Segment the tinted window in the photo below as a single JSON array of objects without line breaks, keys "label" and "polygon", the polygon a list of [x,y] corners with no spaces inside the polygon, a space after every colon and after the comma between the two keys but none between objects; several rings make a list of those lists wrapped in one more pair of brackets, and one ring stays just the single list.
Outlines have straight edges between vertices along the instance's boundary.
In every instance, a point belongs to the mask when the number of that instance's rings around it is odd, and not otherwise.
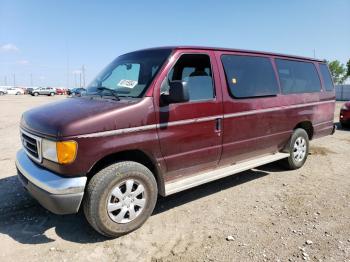
[{"label": "tinted window", "polygon": [[161,94],[168,94],[169,88],[169,83],[173,81],[181,81],[183,85],[188,87],[190,101],[211,100],[214,98],[214,91],[211,68],[210,59],[208,55],[200,54],[183,54],[178,60],[175,65],[171,70],[168,75],[167,81],[164,81],[161,88]]},{"label": "tinted window", "polygon": [[228,55],[223,55],[221,58],[223,64],[230,93],[235,97],[239,98],[254,97],[275,95],[279,92],[277,82],[272,65],[269,58],[248,56]]},{"label": "tinted window", "polygon": [[321,88],[320,80],[317,72],[315,67],[313,63],[297,61],[288,60],[280,59],[276,59],[276,63],[278,71],[281,86],[283,94],[302,93],[319,92]]},{"label": "tinted window", "polygon": [[320,68],[321,76],[322,76],[325,88],[328,91],[332,91],[334,88],[332,80],[330,73],[326,64],[320,64]]}]

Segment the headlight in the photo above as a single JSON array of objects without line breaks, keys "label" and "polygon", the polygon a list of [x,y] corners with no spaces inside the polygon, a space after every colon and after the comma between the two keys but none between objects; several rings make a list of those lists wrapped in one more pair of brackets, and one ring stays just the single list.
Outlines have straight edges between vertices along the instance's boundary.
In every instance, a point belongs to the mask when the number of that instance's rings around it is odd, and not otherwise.
[{"label": "headlight", "polygon": [[345,104],[344,104],[341,109],[344,110],[349,110],[349,107]]},{"label": "headlight", "polygon": [[77,152],[77,143],[74,141],[66,141],[56,142],[44,139],[42,141],[42,154],[43,158],[56,162],[60,164],[67,164],[71,163],[75,160]]}]

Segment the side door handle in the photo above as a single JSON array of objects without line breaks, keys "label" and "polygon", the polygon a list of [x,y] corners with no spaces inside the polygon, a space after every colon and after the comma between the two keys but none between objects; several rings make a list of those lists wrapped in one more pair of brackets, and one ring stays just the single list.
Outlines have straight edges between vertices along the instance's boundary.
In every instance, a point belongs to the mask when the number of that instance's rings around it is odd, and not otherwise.
[{"label": "side door handle", "polygon": [[215,123],[215,132],[220,133],[222,129],[222,118],[216,118]]}]

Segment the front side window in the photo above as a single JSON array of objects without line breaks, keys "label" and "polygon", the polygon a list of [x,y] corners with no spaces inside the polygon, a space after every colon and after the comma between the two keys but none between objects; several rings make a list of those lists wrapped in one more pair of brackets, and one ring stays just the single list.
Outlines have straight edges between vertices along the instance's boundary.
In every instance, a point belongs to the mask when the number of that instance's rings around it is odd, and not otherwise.
[{"label": "front side window", "polygon": [[282,59],[276,59],[276,63],[283,95],[284,94],[306,93],[319,92],[321,87],[320,79],[319,79],[317,71],[313,63],[307,62],[298,61]]},{"label": "front side window", "polygon": [[212,100],[215,96],[211,68],[210,59],[208,55],[202,54],[183,54],[178,60],[173,68],[169,71],[167,79],[163,83],[161,87],[161,94],[168,94],[169,88],[169,83],[173,81],[181,81],[184,86],[186,86],[189,92],[189,100],[193,101]]},{"label": "front side window", "polygon": [[157,49],[153,50],[138,51],[126,54],[119,57],[103,70],[88,86],[85,95],[94,95],[102,93],[105,95],[111,95],[111,90],[120,97],[127,97],[138,98],[143,96],[159,69],[169,56],[172,50],[170,49]]},{"label": "front side window", "polygon": [[271,62],[269,58],[263,57],[236,55],[224,55],[221,57],[230,93],[234,98],[244,98],[257,97],[272,96],[276,95],[279,91],[277,82]]},{"label": "front side window", "polygon": [[321,75],[323,79],[324,84],[326,91],[333,91],[334,87],[330,73],[328,68],[326,64],[320,64],[320,69]]}]

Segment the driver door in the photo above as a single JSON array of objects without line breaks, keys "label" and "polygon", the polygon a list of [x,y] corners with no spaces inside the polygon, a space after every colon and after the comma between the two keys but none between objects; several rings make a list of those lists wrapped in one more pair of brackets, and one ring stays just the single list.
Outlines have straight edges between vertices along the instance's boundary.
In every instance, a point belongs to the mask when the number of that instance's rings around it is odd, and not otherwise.
[{"label": "driver door", "polygon": [[179,53],[175,54],[175,62],[167,71],[168,73],[159,87],[159,92],[165,94],[168,92],[170,81],[182,81],[183,85],[187,85],[189,91],[190,101],[159,106],[158,118],[159,124],[158,130],[161,152],[165,160],[167,171],[166,180],[170,180],[180,176],[190,175],[200,171],[216,167],[220,158],[222,147],[222,136],[221,123],[223,115],[220,85],[213,70],[212,61],[212,54],[210,51],[204,52]]}]

